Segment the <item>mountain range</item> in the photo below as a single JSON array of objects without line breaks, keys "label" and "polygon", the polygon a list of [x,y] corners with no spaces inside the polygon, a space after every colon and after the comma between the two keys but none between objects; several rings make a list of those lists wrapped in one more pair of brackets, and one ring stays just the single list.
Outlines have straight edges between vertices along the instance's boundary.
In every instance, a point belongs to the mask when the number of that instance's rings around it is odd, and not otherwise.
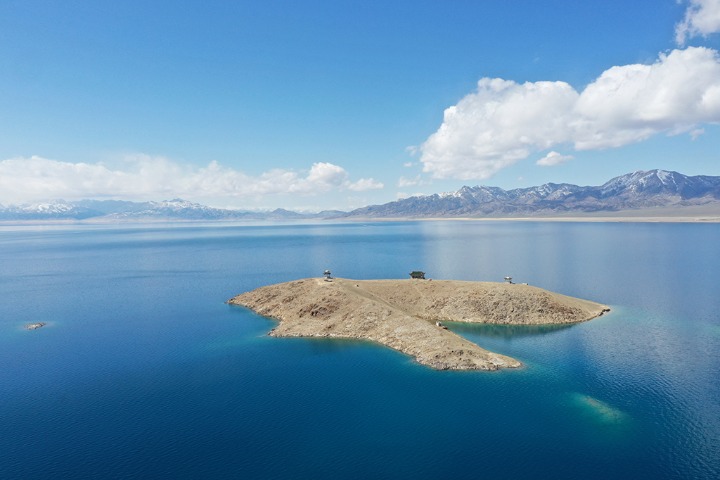
[{"label": "mountain range", "polygon": [[606,213],[610,215],[620,212],[640,212],[661,209],[670,209],[677,214],[692,207],[713,208],[720,213],[720,176],[687,176],[676,172],[660,170],[634,172],[614,178],[599,186],[583,186],[549,183],[540,186],[508,190],[487,186],[463,187],[454,192],[415,196],[384,204],[364,207],[349,212],[327,211],[309,214],[280,209],[262,212],[214,208],[178,199],[159,202],[138,202],[111,200],[51,201],[20,205],[0,206],[0,220],[11,221],[44,220],[102,220],[111,221],[174,220],[279,221],[321,219],[386,218],[448,218],[465,217],[478,218],[519,217],[580,216]]},{"label": "mountain range", "polygon": [[95,220],[118,221],[177,220],[200,220],[204,221],[223,220],[231,221],[256,220],[297,220],[328,217],[346,213],[337,211],[327,211],[314,214],[305,214],[282,209],[277,209],[270,211],[252,211],[215,208],[179,199],[157,202],[139,202],[112,200],[83,200],[72,202],[61,200],[40,202],[20,205],[0,206],[0,220]]},{"label": "mountain range", "polygon": [[416,196],[380,205],[364,207],[350,212],[348,217],[387,218],[409,217],[413,218],[434,217],[507,217],[585,215],[605,212],[610,215],[619,212],[665,208],[680,212],[688,207],[713,206],[720,212],[720,176],[687,176],[676,172],[660,170],[650,170],[631,173],[614,178],[599,186],[583,186],[548,183],[540,186],[507,190],[495,187],[480,186],[470,187],[465,186],[455,192]]}]

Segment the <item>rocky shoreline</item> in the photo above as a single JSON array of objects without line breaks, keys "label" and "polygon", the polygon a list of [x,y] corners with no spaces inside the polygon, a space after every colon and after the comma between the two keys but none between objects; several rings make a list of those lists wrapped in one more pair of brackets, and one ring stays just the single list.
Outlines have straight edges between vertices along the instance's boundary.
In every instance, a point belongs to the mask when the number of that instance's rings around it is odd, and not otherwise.
[{"label": "rocky shoreline", "polygon": [[516,325],[541,325],[578,323],[598,317],[610,309],[605,305],[562,295],[531,286],[505,283],[438,280],[365,280],[311,278],[262,287],[233,297],[227,303],[249,308],[261,315],[275,319],[280,322],[269,334],[278,337],[314,337],[366,339],[388,346],[413,357],[418,363],[440,370],[492,370],[521,367],[521,362],[510,357],[488,351],[445,328],[440,321]]}]

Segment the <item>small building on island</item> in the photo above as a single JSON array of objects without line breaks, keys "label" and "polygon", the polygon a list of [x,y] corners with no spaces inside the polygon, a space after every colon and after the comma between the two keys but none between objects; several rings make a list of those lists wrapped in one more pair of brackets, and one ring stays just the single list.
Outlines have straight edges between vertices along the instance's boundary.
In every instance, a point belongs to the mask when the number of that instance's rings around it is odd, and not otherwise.
[{"label": "small building on island", "polygon": [[413,271],[411,272],[410,273],[410,277],[413,279],[425,279],[425,272],[419,271]]}]

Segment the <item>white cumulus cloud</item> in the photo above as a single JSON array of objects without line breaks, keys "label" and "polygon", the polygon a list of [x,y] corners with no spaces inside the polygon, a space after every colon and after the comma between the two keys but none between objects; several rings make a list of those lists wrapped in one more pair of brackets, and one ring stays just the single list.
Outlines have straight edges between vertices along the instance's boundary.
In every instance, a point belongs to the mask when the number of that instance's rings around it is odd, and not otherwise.
[{"label": "white cumulus cloud", "polygon": [[662,54],[655,63],[616,66],[607,70],[580,92],[565,82],[528,82],[521,84],[508,80],[484,78],[479,81],[477,90],[445,110],[442,125],[420,146],[423,171],[436,178],[487,179],[500,170],[541,151],[560,145],[571,145],[576,150],[613,148],[644,140],[658,133],[674,134],[695,131],[700,123],[720,123],[720,58],[717,51],[699,46]]},{"label": "white cumulus cloud", "polygon": [[478,82],[478,91],[466,96],[456,105],[445,110],[443,124],[421,147],[423,170],[437,178],[486,179],[499,170],[527,157],[533,150],[548,148],[557,143],[569,140],[567,128],[567,113],[571,111],[579,95],[569,84],[562,82],[542,82],[519,84],[508,80],[484,78]]},{"label": "white cumulus cloud", "polygon": [[562,164],[567,162],[573,159],[574,157],[570,155],[563,155],[555,151],[551,151],[544,157],[538,160],[536,164],[540,166],[554,166]]},{"label": "white cumulus cloud", "polygon": [[13,158],[0,161],[0,203],[18,203],[37,200],[61,198],[69,200],[85,198],[105,198],[141,200],[180,197],[188,199],[219,198],[248,198],[269,195],[289,194],[310,195],[332,191],[350,190],[355,191],[383,188],[382,184],[370,178],[350,181],[348,172],[340,166],[323,162],[314,163],[306,172],[292,170],[276,169],[269,170],[257,176],[251,176],[233,168],[225,167],[214,161],[203,167],[195,167],[178,163],[166,158],[143,155],[135,155],[125,159],[122,165],[112,168],[100,163],[76,163],[53,160],[35,156],[27,158]]},{"label": "white cumulus cloud", "polygon": [[309,173],[306,179],[308,183],[316,186],[337,187],[341,186],[347,179],[349,175],[342,167],[330,163],[320,162],[312,165]]},{"label": "white cumulus cloud", "polygon": [[684,45],[688,38],[694,37],[699,35],[703,36],[707,36],[713,33],[720,32],[720,0],[690,0],[684,18],[676,27],[676,42],[680,45]]}]

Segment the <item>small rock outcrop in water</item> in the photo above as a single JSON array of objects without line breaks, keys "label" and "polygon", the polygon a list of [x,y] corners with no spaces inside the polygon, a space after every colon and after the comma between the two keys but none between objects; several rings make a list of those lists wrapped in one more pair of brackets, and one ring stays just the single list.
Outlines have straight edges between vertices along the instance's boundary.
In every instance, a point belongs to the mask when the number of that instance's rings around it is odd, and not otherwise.
[{"label": "small rock outcrop in water", "polygon": [[30,330],[35,330],[45,326],[47,324],[44,322],[39,322],[35,323],[30,323],[26,325],[25,324],[25,329]]},{"label": "small rock outcrop in water", "polygon": [[518,367],[522,364],[515,359],[488,351],[449,330],[437,327],[437,323],[446,321],[490,324],[529,325],[578,323],[597,317],[610,310],[606,306],[589,301],[561,295],[532,286],[489,282],[398,280],[352,280],[337,278],[332,282],[311,278],[263,287],[234,297],[227,302],[249,308],[262,315],[276,319],[281,323],[269,333],[279,337],[322,337],[368,339],[390,347],[414,357],[420,363],[439,370],[493,370]]}]

